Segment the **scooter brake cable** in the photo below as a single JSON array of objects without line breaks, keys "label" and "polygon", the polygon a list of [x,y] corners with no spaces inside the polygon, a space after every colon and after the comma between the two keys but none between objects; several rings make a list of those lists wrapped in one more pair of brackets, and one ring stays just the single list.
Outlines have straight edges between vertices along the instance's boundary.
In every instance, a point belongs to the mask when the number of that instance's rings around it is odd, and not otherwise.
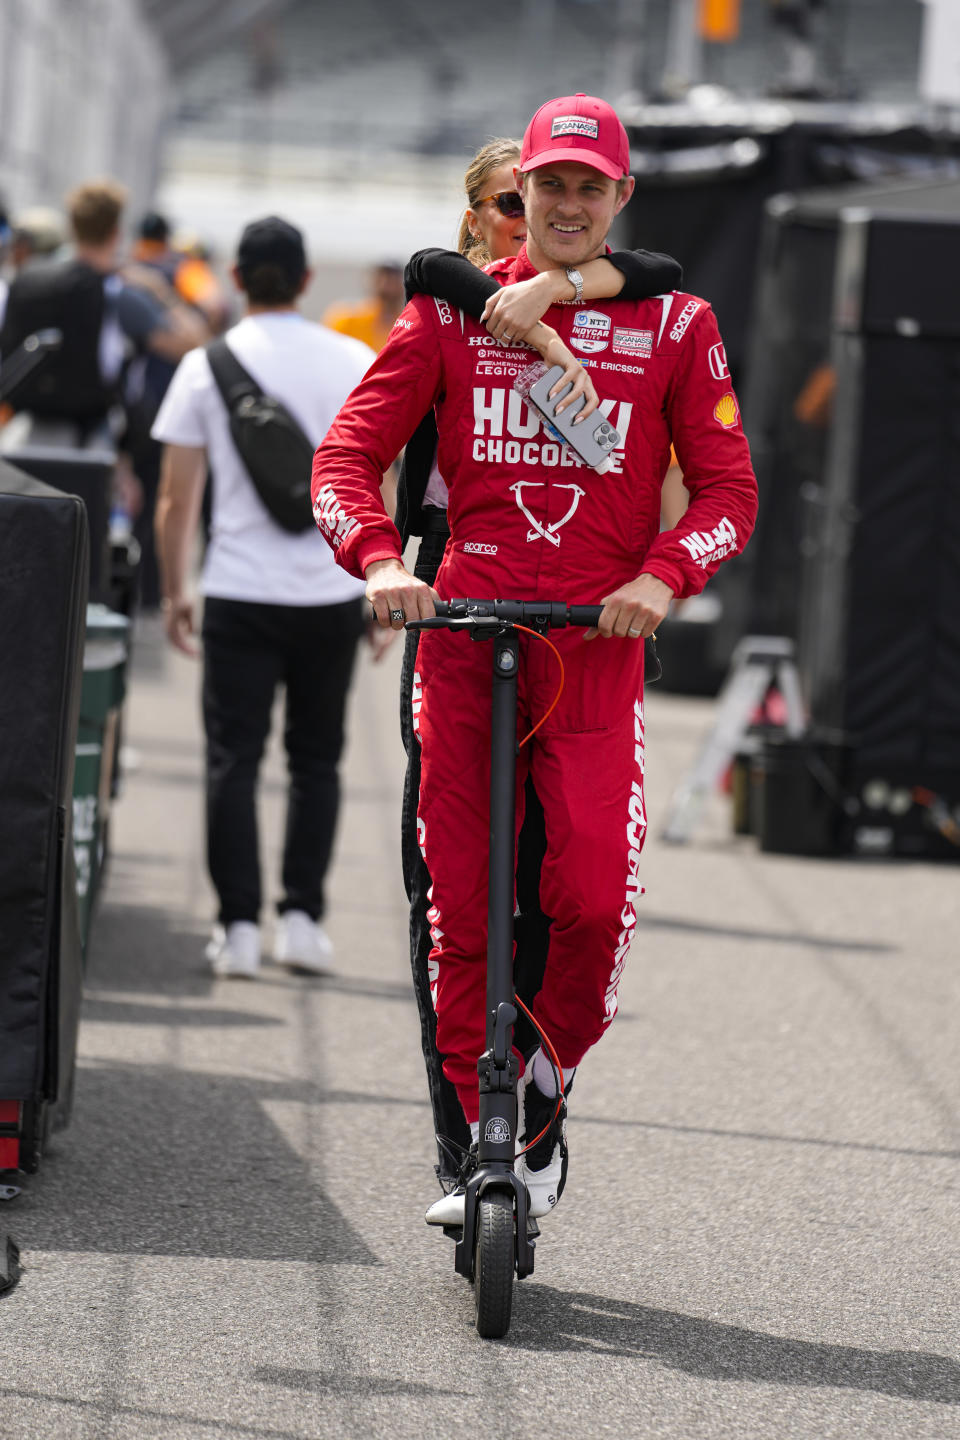
[{"label": "scooter brake cable", "polygon": [[514,624],[515,629],[539,639],[549,647],[557,659],[560,670],[559,684],[552,702],[541,718],[518,744],[518,750],[523,747],[544,724],[557,705],[564,688],[565,680],[565,671],[563,661],[559,651],[547,637],[535,629],[519,624]]},{"label": "scooter brake cable", "polygon": [[558,1090],[557,1105],[555,1110],[547,1124],[536,1137],[527,1144],[519,1153],[524,1154],[535,1146],[547,1132],[559,1114],[564,1100],[564,1087],[563,1070],[551,1041],[532,1013],[516,993],[514,996],[516,1003],[529,1019],[540,1037],[547,1051],[553,1069]]}]

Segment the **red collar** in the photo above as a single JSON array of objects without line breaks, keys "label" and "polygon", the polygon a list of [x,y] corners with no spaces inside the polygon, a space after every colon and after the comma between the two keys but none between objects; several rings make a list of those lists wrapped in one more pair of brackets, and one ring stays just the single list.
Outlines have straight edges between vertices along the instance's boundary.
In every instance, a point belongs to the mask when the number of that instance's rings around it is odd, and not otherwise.
[{"label": "red collar", "polygon": [[[514,283],[532,278],[539,273],[533,266],[528,257],[526,244],[524,243],[515,259],[505,262],[498,262],[498,276],[502,277],[506,283]],[[608,244],[604,246],[604,254],[608,255],[612,252]]]}]

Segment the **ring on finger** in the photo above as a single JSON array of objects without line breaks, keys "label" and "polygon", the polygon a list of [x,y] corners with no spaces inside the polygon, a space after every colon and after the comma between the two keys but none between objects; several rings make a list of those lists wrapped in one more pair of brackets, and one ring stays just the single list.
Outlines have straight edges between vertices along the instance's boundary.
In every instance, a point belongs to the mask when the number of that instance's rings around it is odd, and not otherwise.
[{"label": "ring on finger", "polygon": [[404,621],[405,617],[404,611],[401,609],[395,609],[390,611],[390,618],[393,623],[400,623]]},{"label": "ring on finger", "polygon": [[631,627],[628,630],[628,635],[635,638],[642,635],[642,630]]}]

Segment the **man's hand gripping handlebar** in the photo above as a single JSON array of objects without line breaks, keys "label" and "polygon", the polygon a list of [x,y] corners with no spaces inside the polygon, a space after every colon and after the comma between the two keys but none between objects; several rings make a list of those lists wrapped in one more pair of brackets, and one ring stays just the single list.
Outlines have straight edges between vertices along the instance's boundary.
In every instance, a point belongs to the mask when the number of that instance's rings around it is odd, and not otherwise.
[{"label": "man's hand gripping handlebar", "polygon": [[[460,599],[452,599],[447,602],[437,599],[433,603],[433,615],[410,619],[406,623],[407,630],[447,629],[472,631],[476,639],[491,635],[502,627],[514,625],[545,635],[546,630],[578,626],[595,633],[604,605],[568,605],[563,602]],[[647,683],[653,683],[661,677],[662,671],[653,635],[645,639],[645,670]]]},{"label": "man's hand gripping handlebar", "polygon": [[372,562],[365,568],[366,597],[371,603],[376,619],[381,626],[401,630],[406,622],[432,617],[435,613],[435,604],[439,598],[434,590],[424,582],[409,573],[399,559],[385,559]]}]

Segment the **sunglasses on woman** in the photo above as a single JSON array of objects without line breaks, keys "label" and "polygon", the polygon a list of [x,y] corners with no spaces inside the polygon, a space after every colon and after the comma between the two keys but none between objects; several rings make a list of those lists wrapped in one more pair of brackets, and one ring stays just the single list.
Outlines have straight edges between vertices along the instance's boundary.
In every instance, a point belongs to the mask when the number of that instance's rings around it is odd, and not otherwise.
[{"label": "sunglasses on woman", "polygon": [[483,197],[476,202],[472,208],[476,209],[489,200],[493,201],[502,215],[507,218],[521,218],[524,214],[524,202],[522,196],[515,191],[505,191]]}]

